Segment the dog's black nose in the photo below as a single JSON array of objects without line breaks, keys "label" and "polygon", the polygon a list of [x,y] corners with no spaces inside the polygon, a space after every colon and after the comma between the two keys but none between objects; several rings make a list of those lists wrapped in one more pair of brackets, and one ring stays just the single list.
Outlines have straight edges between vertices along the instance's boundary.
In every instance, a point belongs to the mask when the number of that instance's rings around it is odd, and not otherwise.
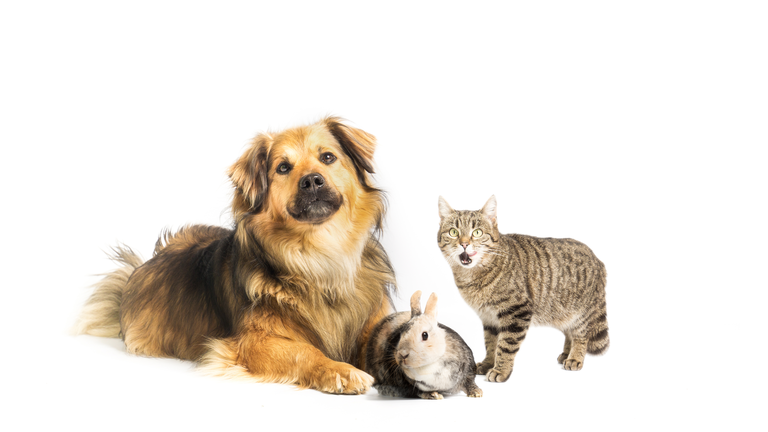
[{"label": "dog's black nose", "polygon": [[317,173],[311,173],[301,178],[299,182],[299,189],[306,190],[310,189],[315,190],[321,188],[324,184],[324,180],[323,176]]}]

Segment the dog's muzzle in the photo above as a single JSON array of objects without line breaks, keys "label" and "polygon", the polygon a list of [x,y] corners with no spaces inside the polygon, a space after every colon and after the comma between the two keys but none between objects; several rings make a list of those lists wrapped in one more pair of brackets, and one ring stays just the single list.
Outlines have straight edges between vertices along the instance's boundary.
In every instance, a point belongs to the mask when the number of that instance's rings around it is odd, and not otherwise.
[{"label": "dog's muzzle", "polygon": [[319,224],[324,222],[340,208],[343,201],[341,195],[334,191],[332,187],[328,186],[323,176],[318,173],[311,173],[304,176],[299,180],[298,189],[293,202],[287,209],[289,214],[298,221]]}]

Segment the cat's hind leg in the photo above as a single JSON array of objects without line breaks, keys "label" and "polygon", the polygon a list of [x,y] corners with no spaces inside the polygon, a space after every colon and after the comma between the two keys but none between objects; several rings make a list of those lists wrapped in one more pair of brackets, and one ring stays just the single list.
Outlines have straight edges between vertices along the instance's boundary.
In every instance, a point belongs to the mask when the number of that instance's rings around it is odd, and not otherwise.
[{"label": "cat's hind leg", "polygon": [[571,348],[571,341],[570,337],[568,333],[564,333],[565,335],[565,340],[563,349],[562,353],[558,356],[557,360],[559,364],[563,364],[566,359],[567,359],[569,354],[570,354]]},{"label": "cat's hind leg", "polygon": [[587,340],[586,336],[580,333],[570,333],[566,336],[570,341],[570,350],[563,363],[563,367],[565,370],[576,371],[581,370],[583,366],[584,360],[587,350]]}]

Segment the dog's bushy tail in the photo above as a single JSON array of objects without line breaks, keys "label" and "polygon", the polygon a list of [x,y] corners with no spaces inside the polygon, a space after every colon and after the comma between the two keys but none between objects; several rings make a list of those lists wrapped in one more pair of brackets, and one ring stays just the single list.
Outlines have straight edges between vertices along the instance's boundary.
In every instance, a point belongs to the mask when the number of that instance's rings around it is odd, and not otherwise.
[{"label": "dog's bushy tail", "polygon": [[143,262],[140,256],[132,251],[129,247],[123,245],[113,248],[113,253],[109,258],[120,264],[119,268],[109,273],[103,275],[102,279],[94,285],[95,289],[87,301],[73,329],[74,334],[88,334],[103,337],[118,337],[120,333],[120,308],[124,290],[131,275]]}]

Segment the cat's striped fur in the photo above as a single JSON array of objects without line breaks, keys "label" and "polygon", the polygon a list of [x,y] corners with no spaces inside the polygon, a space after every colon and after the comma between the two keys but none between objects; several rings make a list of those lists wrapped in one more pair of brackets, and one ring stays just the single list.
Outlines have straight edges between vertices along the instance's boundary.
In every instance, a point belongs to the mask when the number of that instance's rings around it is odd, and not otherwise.
[{"label": "cat's striped fur", "polygon": [[439,198],[440,226],[438,234],[438,245],[453,270],[455,281],[461,295],[479,316],[483,324],[486,350],[486,358],[477,365],[477,373],[486,375],[489,381],[503,382],[508,379],[512,371],[515,357],[531,324],[551,326],[565,333],[565,345],[557,360],[568,370],[581,370],[586,353],[601,354],[607,350],[609,343],[605,293],[606,279],[605,266],[586,245],[571,239],[540,238],[515,234],[500,234],[496,222],[496,199],[492,196],[480,211],[454,211],[443,198]]}]

